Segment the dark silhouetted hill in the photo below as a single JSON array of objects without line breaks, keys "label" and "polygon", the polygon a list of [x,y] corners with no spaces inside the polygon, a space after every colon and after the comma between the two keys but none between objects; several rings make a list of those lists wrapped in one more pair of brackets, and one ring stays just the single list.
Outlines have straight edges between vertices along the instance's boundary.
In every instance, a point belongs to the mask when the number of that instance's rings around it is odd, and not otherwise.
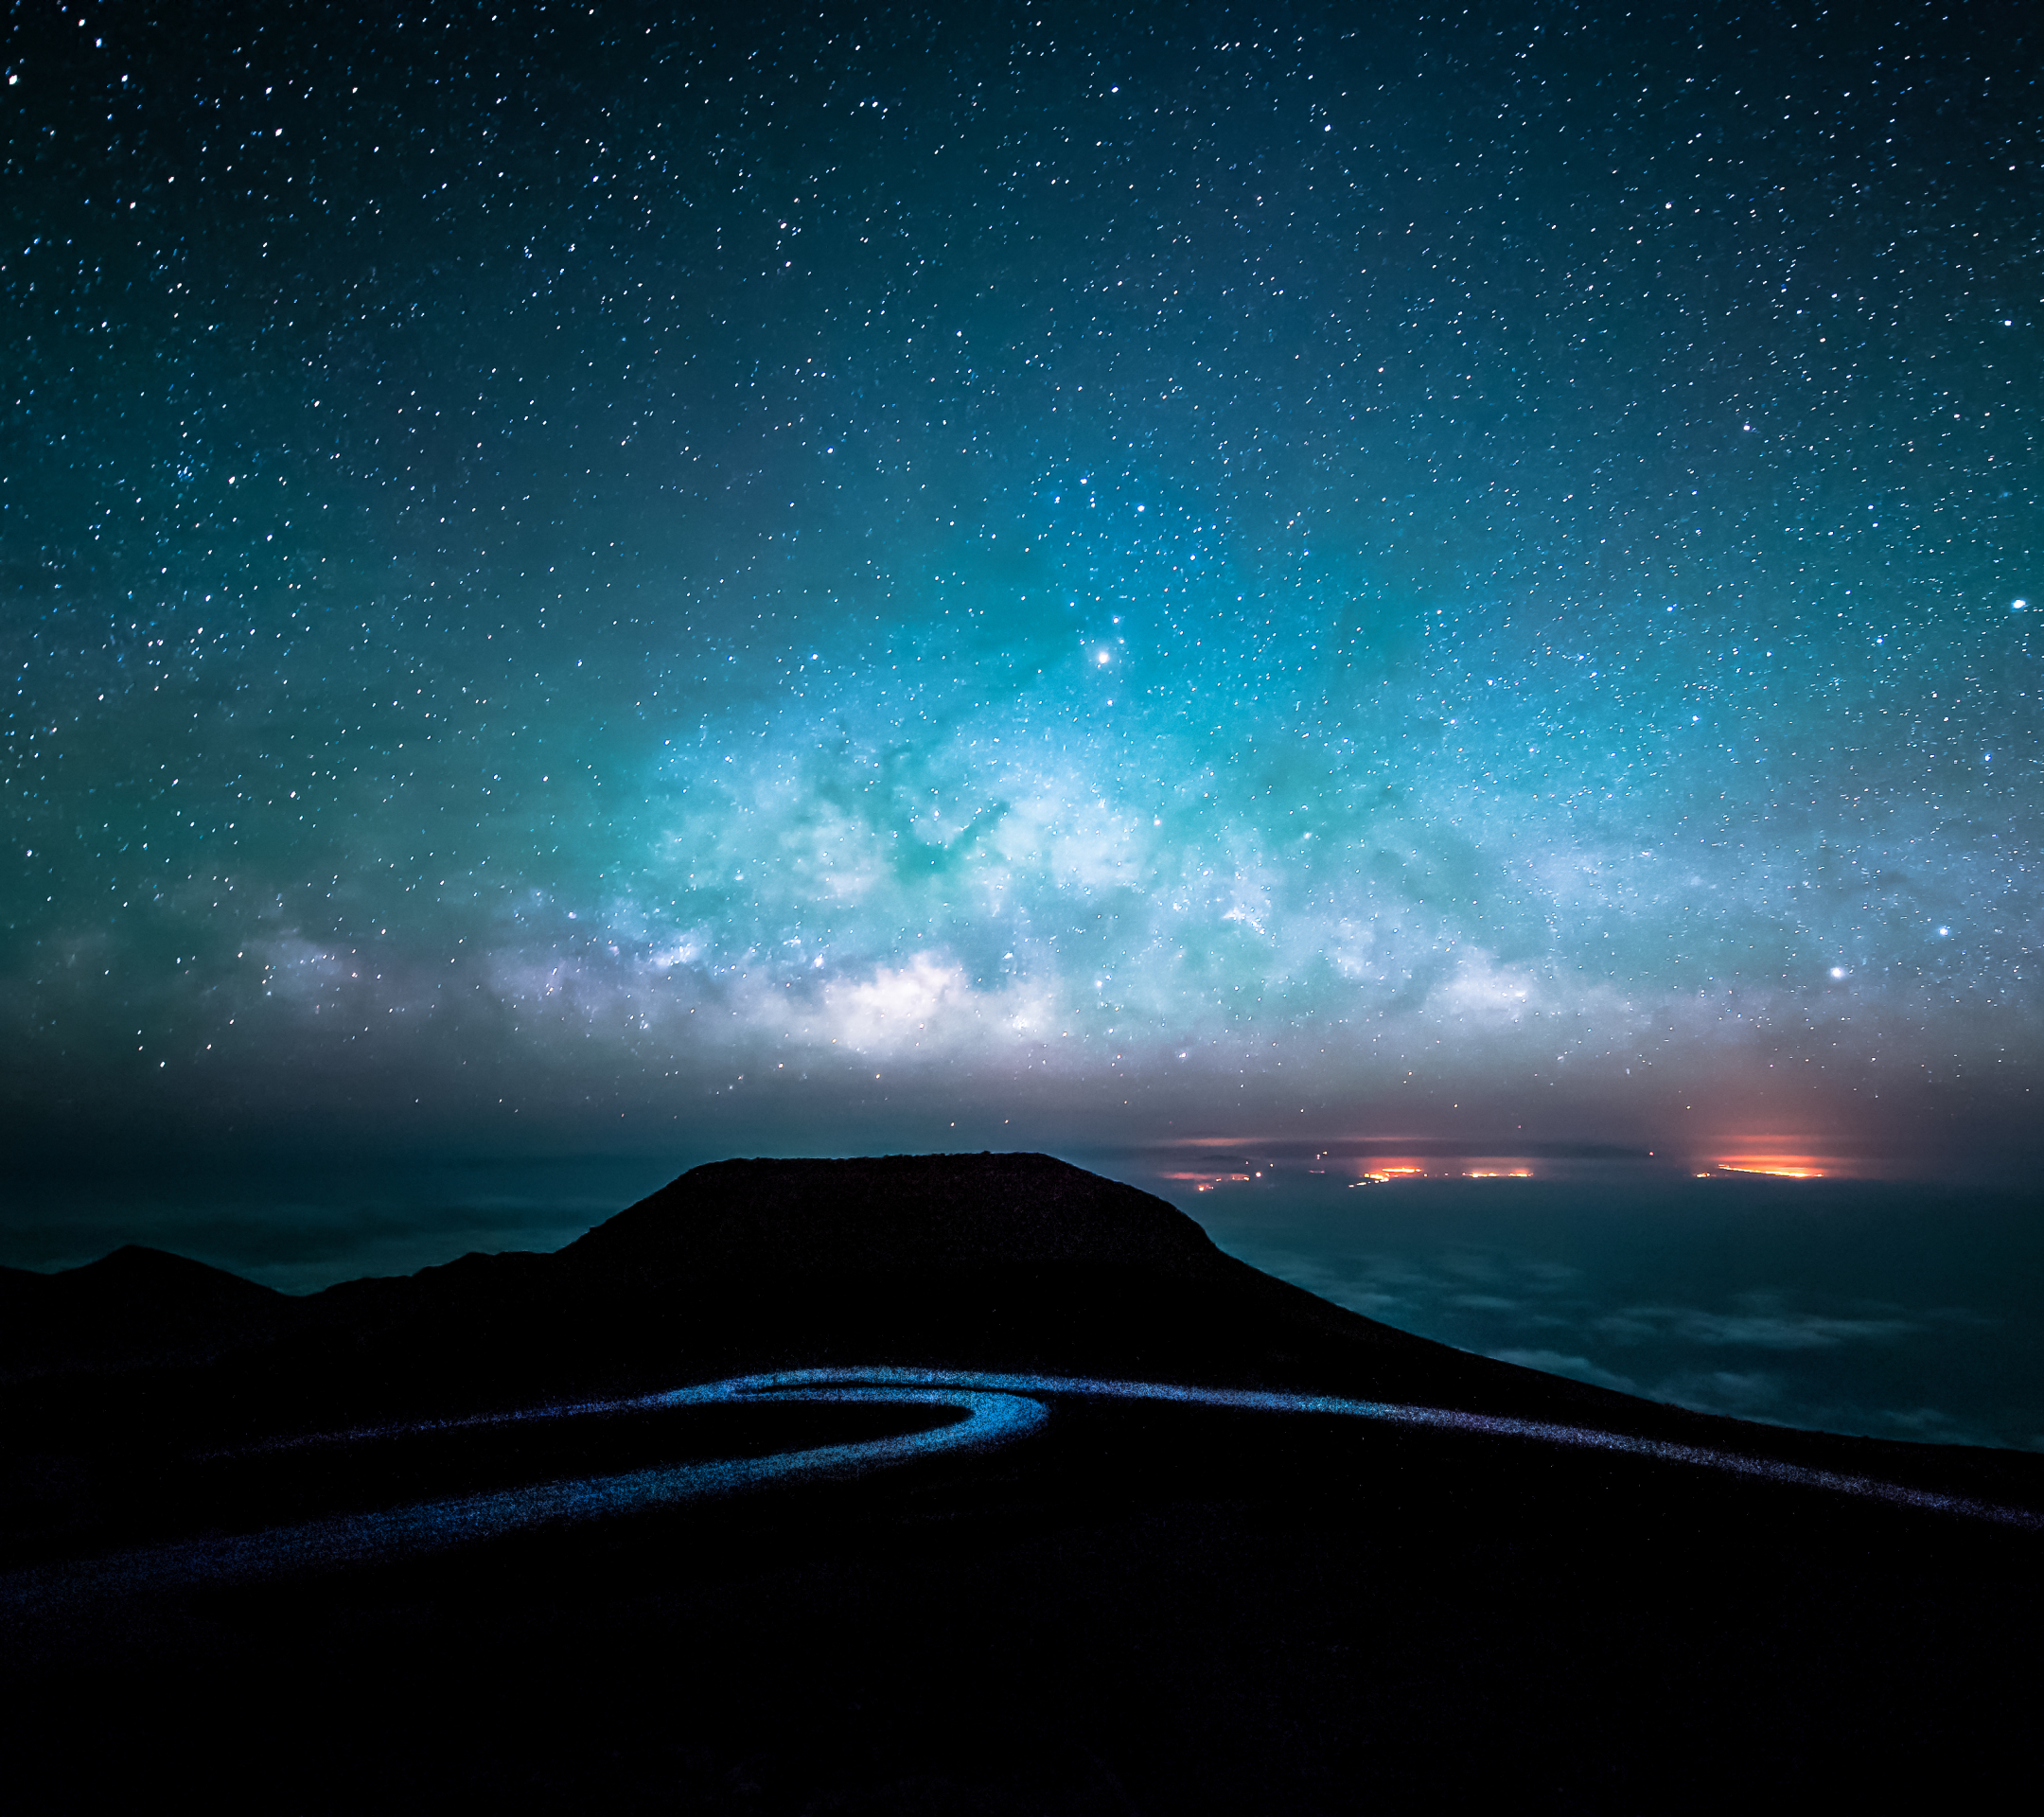
[{"label": "dark silhouetted hill", "polygon": [[340,1367],[311,1361],[321,1350],[344,1351],[354,1391],[410,1406],[423,1393],[473,1402],[658,1385],[746,1369],[875,1363],[1134,1377],[1224,1385],[1289,1386],[1546,1415],[1643,1405],[1609,1392],[1465,1354],[1347,1312],[1223,1254],[1192,1220],[1155,1196],[1038,1154],[731,1161],[700,1166],[552,1255],[470,1256],[406,1279],[347,1282],[310,1298],[297,1346],[306,1362],[276,1376],[310,1380]]},{"label": "dark silhouetted hill", "polygon": [[1576,1421],[2044,1508],[2044,1457],[1884,1443],[1715,1420],[1466,1354],[1359,1317],[1234,1261],[1162,1200],[1038,1155],[727,1162],[696,1169],[555,1254],[475,1255],[413,1275],[286,1297],[180,1259],[132,1249],[59,1277],[0,1276],[10,1382],[0,1401],[1,1606],[0,1692],[13,1723],[13,1804],[63,1810],[131,1805],[176,1779],[207,1785],[229,1808],[686,1810],[715,1813],[1333,1812],[1354,1808],[1718,1809],[1764,1787],[1792,1803],[1974,1808],[2030,1771],[2037,1686],[2035,1533],[1649,1459],[1440,1430],[1072,1396],[1015,1444],[850,1477],[530,1531],[383,1564],[304,1565],[267,1582],[123,1579],[124,1552],[467,1494],[852,1440],[921,1423],[922,1411],[793,1403],[441,1424],[434,1417],[801,1365],[914,1365],[1294,1388]]},{"label": "dark silhouetted hill", "polygon": [[897,1155],[842,1160],[734,1160],[700,1166],[590,1231],[560,1253],[573,1265],[678,1280],[696,1272],[801,1276],[953,1275],[993,1267],[1087,1265],[1135,1270],[1165,1279],[1209,1279],[1223,1258],[1197,1224],[1159,1198],[1041,1154]]},{"label": "dark silhouetted hill", "polygon": [[731,1161],[697,1167],[554,1254],[473,1255],[403,1278],[364,1279],[295,1298],[171,1256],[132,1247],[65,1275],[0,1277],[16,1429],[57,1438],[69,1421],[115,1434],[234,1438],[672,1385],[748,1369],[885,1364],[1290,1388],[1559,1420],[1754,1452],[2018,1500],[2037,1499],[2038,1460],[2015,1454],[1836,1438],[1700,1415],[1456,1350],[1346,1311],[1223,1254],[1193,1221],[1157,1197],[1039,1154]]},{"label": "dark silhouetted hill", "polygon": [[0,1267],[0,1382],[70,1371],[98,1372],[206,1362],[223,1354],[273,1341],[302,1321],[301,1305],[288,1297],[220,1269],[163,1251],[130,1244],[87,1265],[47,1275]]}]

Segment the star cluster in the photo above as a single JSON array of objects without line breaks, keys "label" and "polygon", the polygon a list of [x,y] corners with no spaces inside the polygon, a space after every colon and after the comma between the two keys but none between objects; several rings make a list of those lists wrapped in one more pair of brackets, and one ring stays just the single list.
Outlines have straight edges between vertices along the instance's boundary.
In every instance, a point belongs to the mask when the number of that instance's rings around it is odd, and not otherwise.
[{"label": "star cluster", "polygon": [[1336,8],[795,8],[689,20],[636,6],[34,7],[9,27],[5,561],[8,1090],[43,1116],[450,1132],[854,1128],[881,1142],[1025,1117],[1130,1137],[1212,1128],[1503,1130],[1691,1145],[1757,1134],[1836,1150],[2024,1138],[2038,1052],[2038,662],[2039,148],[2022,10],[1583,9],[1546,4],[1392,18]]}]

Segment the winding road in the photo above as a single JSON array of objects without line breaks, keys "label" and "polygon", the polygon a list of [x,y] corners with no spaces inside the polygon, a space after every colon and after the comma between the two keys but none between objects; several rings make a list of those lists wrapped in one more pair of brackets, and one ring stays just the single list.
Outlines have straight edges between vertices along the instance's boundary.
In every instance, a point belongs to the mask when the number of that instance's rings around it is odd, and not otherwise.
[{"label": "winding road", "polygon": [[750,1375],[630,1398],[550,1405],[464,1420],[359,1430],[276,1441],[263,1451],[355,1444],[404,1437],[709,1406],[785,1403],[925,1405],[963,1417],[911,1433],[741,1458],[661,1465],[454,1496],[234,1535],[160,1544],[93,1560],[35,1567],[0,1576],[0,1606],[20,1614],[85,1597],[241,1581],[421,1556],[534,1528],[597,1522],[616,1515],[733,1495],[770,1485],[844,1478],[947,1453],[979,1452],[1009,1444],[1042,1427],[1059,1400],[1155,1402],[1267,1414],[1330,1418],[1602,1452],[2026,1529],[2044,1527],[2038,1511],[1736,1453],[1558,1423],[1309,1394],[1209,1388],[1120,1380],[884,1367],[814,1369]]}]

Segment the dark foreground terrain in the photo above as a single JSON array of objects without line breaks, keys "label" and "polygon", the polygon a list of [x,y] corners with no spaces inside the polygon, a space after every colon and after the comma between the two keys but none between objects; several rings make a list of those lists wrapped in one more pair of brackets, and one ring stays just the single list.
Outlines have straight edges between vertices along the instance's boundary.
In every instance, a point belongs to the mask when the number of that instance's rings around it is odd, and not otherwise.
[{"label": "dark foreground terrain", "polygon": [[[499,1256],[292,1300],[179,1259],[130,1250],[61,1277],[0,1273],[5,1458],[0,1669],[11,1806],[82,1809],[142,1796],[279,1810],[491,1807],[784,1812],[1314,1811],[1463,1806],[1606,1809],[1967,1797],[2035,1775],[2038,1530],[1541,1441],[1288,1414],[1053,1396],[1044,1423],[1008,1445],[348,1565],[155,1578],[121,1564],[173,1544],[526,1483],[854,1441],[943,1422],[942,1409],[876,1405],[696,1406],[420,1431],[407,1427],[543,1401],[623,1396],[759,1369],[881,1364],[1297,1390],[1566,1422],[1897,1483],[2007,1508],[2044,1510],[2044,1459],[1789,1433],[1700,1417],[1471,1357],[1369,1323],[1230,1261],[1162,1202],[1037,1155],[727,1164],[696,1171],[555,1256]],[[276,1439],[373,1427],[379,1437],[278,1447]]]}]

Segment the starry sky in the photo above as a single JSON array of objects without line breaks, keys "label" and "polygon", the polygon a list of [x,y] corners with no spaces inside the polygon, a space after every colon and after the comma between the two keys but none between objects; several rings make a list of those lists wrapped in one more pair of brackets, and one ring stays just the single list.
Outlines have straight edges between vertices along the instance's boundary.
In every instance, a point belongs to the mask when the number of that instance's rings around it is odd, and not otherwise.
[{"label": "starry sky", "polygon": [[2019,6],[1756,7],[759,7],[20,4],[8,11],[0,769],[7,805],[0,1078],[20,1156],[207,1151],[655,1154],[1133,1144],[1193,1157],[1255,1139],[1363,1162],[1397,1152],[1926,1175],[2027,1169],[2040,1127],[2038,422],[2044,270],[2035,23]]}]

